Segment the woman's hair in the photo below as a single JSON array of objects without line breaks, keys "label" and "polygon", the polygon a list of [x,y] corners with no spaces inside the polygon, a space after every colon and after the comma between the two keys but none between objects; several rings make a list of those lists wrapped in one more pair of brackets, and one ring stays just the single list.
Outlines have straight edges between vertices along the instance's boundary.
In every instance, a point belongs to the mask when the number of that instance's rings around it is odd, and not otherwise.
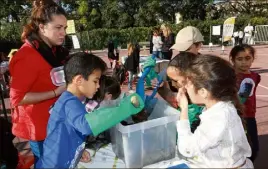
[{"label": "woman's hair", "polygon": [[129,43],[131,44],[128,44],[128,56],[129,56],[133,53],[135,49],[135,45],[133,43]]},{"label": "woman's hair", "polygon": [[203,55],[196,58],[187,72],[187,76],[193,84],[196,90],[204,88],[210,92],[212,98],[221,101],[231,101],[235,106],[240,116],[243,112],[243,108],[238,97],[238,93],[236,85],[236,76],[235,71],[232,66],[229,62],[219,57],[212,55]]},{"label": "woman's hair", "polygon": [[120,84],[119,83],[115,78],[108,76],[103,75],[100,80],[100,87],[97,92],[94,96],[93,99],[99,102],[100,102],[104,100],[106,92],[107,93],[112,95],[112,100],[114,100],[118,98],[120,96],[121,92]]},{"label": "woman's hair", "polygon": [[59,6],[52,0],[35,0],[30,18],[30,20],[28,24],[24,26],[22,35],[21,36],[22,41],[26,41],[24,40],[32,33],[38,33],[39,29],[39,24],[47,24],[47,23],[52,21],[52,16],[55,15],[63,15],[66,17],[67,15],[63,8]]},{"label": "woman's hair", "polygon": [[80,53],[76,53],[70,56],[70,58],[67,62],[64,67],[64,71],[65,79],[67,85],[72,83],[73,78],[78,75],[81,75],[84,79],[88,80],[89,75],[93,73],[95,70],[99,70],[104,73],[107,68],[107,66],[106,64],[102,59],[97,56],[83,52],[78,52]]},{"label": "woman's hair", "polygon": [[249,51],[249,52],[253,57],[254,60],[255,58],[255,53],[256,53],[254,48],[252,46],[245,44],[242,45],[233,47],[231,51],[230,52],[229,58],[233,63],[235,60],[235,59],[240,52],[242,52]]},{"label": "woman's hair", "polygon": [[160,27],[161,30],[167,29],[165,28],[167,27],[166,24],[162,24]]},{"label": "woman's hair", "polygon": [[170,33],[171,35],[171,31],[170,27],[166,26],[166,27],[167,28],[163,29],[163,33],[164,37],[167,37],[165,38],[169,37]]}]

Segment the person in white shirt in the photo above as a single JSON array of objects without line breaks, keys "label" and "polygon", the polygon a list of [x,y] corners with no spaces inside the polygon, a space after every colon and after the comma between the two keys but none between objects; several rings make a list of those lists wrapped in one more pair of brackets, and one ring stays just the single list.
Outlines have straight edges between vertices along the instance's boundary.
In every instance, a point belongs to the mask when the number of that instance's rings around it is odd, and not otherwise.
[{"label": "person in white shirt", "polygon": [[[180,88],[177,97],[178,102],[181,109],[180,119],[177,123],[178,141],[177,145],[180,153],[191,161],[189,164],[190,167],[221,168],[253,168],[253,164],[247,157],[251,157],[251,149],[246,136],[240,116],[243,110],[239,101],[236,86],[236,77],[235,72],[229,62],[219,57],[211,55],[203,55],[194,59],[188,69],[184,72],[180,72],[176,65],[168,65],[167,74],[171,79],[179,84],[181,84],[182,79],[185,79],[184,86]],[[191,132],[188,117],[188,100],[188,96],[193,104],[203,104],[205,108],[200,116],[201,121],[194,133]]]},{"label": "person in white shirt", "polygon": [[162,46],[163,43],[161,39],[161,36],[159,36],[159,31],[158,29],[154,29],[153,32],[153,41],[152,39],[153,45],[153,54],[158,58],[160,58],[161,54]]},{"label": "person in white shirt", "polygon": [[247,25],[244,29],[245,37],[245,43],[249,45],[251,45],[251,41],[254,29],[252,25],[251,27],[251,25],[249,22],[248,27]]}]

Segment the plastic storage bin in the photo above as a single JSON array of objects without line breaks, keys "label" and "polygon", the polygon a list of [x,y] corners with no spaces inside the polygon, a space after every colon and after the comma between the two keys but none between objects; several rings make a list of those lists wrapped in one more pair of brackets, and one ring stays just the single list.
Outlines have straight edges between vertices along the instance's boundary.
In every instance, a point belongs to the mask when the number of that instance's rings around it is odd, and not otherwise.
[{"label": "plastic storage bin", "polygon": [[148,121],[132,125],[126,126],[119,124],[114,127],[110,130],[112,145],[114,153],[121,159],[125,162],[127,168],[141,168],[148,165],[165,160],[171,159],[175,157],[176,145],[176,122],[179,116],[179,112],[175,109],[168,105],[166,101],[162,100],[158,100],[157,103],[149,117]]},{"label": "plastic storage bin", "polygon": [[61,66],[59,67],[53,68],[50,73],[51,78],[52,82],[55,86],[61,86],[65,84],[65,78],[64,73],[63,66]]}]

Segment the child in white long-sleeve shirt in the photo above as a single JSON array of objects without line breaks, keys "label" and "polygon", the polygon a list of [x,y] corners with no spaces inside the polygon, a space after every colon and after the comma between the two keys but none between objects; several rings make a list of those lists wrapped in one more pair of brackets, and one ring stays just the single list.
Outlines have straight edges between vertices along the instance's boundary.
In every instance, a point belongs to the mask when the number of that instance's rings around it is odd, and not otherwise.
[{"label": "child in white long-sleeve shirt", "polygon": [[161,56],[162,45],[163,43],[161,39],[161,36],[159,36],[159,31],[156,29],[154,29],[153,32],[153,41],[152,39],[153,43],[153,54],[158,58],[162,57]]},{"label": "child in white long-sleeve shirt", "polygon": [[[198,57],[193,61],[186,72],[179,72],[175,65],[170,64],[167,70],[168,77],[177,82],[184,78],[185,82],[184,87],[180,88],[177,98],[181,111],[180,118],[177,124],[178,138],[178,147],[181,154],[197,163],[193,167],[199,166],[209,168],[253,168],[253,163],[246,157],[250,157],[251,153],[251,149],[246,136],[240,116],[243,112],[238,97],[236,85],[236,75],[234,70],[228,62],[216,56],[207,55]],[[193,104],[201,104],[205,105],[205,109],[200,116],[201,122],[193,134],[191,132],[188,117],[188,100],[186,94],[187,92]],[[188,164],[193,166],[193,163]]]}]

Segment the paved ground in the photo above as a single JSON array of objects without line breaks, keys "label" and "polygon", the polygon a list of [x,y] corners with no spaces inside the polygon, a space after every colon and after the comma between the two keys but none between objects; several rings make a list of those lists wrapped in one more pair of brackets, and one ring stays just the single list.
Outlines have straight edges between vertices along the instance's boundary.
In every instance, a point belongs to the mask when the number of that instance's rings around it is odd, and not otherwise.
[{"label": "paved ground", "polygon": [[[258,128],[259,132],[260,148],[259,156],[255,163],[255,168],[267,168],[268,164],[266,162],[268,155],[268,122],[268,91],[268,46],[256,46],[257,56],[251,69],[260,73],[262,79],[258,87],[257,92],[257,116],[256,114]],[[14,141],[15,144],[22,154],[28,155],[32,154],[29,148],[28,142],[25,140],[16,138]],[[226,48],[224,54],[225,55],[219,55],[222,53],[221,48],[217,47],[211,51],[207,48],[202,49],[201,53],[206,54],[211,54],[218,55],[228,60],[228,55],[231,48]],[[107,57],[107,53],[104,51],[96,51],[95,54],[101,57],[105,61],[107,62],[108,68],[109,66]],[[120,56],[123,56],[127,54],[127,50],[120,50]],[[149,55],[148,50],[144,50],[146,51],[141,51],[141,55]],[[125,85],[122,90],[127,90]],[[177,53],[175,51],[174,55]]]}]

